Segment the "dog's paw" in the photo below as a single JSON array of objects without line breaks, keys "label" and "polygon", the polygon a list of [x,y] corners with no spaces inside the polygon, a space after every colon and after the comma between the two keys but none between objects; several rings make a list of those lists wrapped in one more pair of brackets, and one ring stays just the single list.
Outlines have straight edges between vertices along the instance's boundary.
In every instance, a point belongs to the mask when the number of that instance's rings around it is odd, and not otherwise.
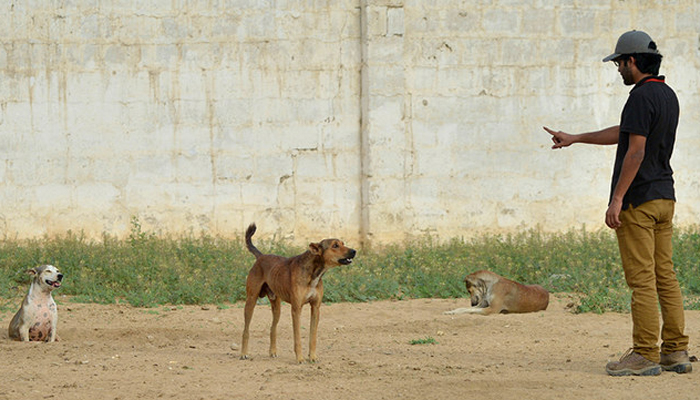
[{"label": "dog's paw", "polygon": [[454,315],[461,314],[469,312],[467,308],[459,308],[447,311],[446,311],[442,314],[449,315]]},{"label": "dog's paw", "polygon": [[249,355],[245,354],[243,355],[241,355],[239,359],[242,360],[248,360],[250,359]]}]

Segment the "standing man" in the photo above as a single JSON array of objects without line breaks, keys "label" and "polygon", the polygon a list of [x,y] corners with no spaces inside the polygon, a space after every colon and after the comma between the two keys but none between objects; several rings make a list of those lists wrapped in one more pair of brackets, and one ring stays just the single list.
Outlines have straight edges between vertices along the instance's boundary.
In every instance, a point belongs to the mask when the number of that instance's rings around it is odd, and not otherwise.
[{"label": "standing man", "polygon": [[[614,52],[602,61],[613,61],[622,77],[625,85],[634,85],[622,112],[620,125],[597,131],[575,135],[544,128],[552,137],[554,150],[576,143],[607,145],[618,144],[613,173],[609,203],[605,217],[606,225],[616,231],[626,282],[632,291],[631,310],[633,325],[633,346],[619,361],[609,362],[606,366],[607,373],[614,376],[637,375],[658,375],[663,370],[685,373],[693,371],[687,352],[689,339],[684,333],[685,322],[682,296],[672,261],[672,223],[675,201],[674,183],[670,163],[679,115],[679,104],[675,93],[658,73],[662,57],[650,36],[642,31],[629,31],[620,36]],[[660,305],[663,324],[661,328],[661,346],[658,345],[660,327],[658,305]]]}]

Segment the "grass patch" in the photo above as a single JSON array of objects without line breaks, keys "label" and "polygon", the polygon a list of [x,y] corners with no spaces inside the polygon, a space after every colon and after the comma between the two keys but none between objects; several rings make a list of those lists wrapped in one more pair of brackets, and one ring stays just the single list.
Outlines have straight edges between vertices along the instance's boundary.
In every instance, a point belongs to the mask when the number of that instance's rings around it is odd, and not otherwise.
[{"label": "grass patch", "polygon": [[[439,244],[427,237],[400,245],[389,246],[381,249],[360,251],[353,264],[334,269],[324,276],[325,302],[360,302],[388,299],[467,297],[463,279],[466,274],[481,269],[487,269],[517,281],[540,284],[551,291],[577,294],[577,312],[629,311],[630,293],[625,283],[614,234],[607,230],[591,232],[584,229],[548,234],[535,229],[513,235],[485,235],[470,240],[456,239]],[[99,240],[89,240],[79,233],[68,232],[61,236],[29,240],[0,240],[0,299],[13,299],[9,302],[0,300],[0,311],[16,307],[16,299],[25,294],[30,277],[23,272],[28,268],[45,263],[55,264],[67,275],[59,292],[78,302],[104,303],[125,302],[135,306],[154,307],[161,305],[202,304],[224,305],[244,300],[246,275],[255,258],[246,250],[242,239],[225,239],[203,235],[197,236],[163,237],[143,231],[134,219],[130,236],[122,241],[106,235]],[[677,229],[674,239],[674,261],[688,309],[700,309],[700,227]],[[305,250],[285,243],[260,240],[257,245],[262,251],[289,256]]]},{"label": "grass patch", "polygon": [[433,344],[437,344],[436,340],[434,338],[430,337],[425,337],[427,338],[418,339],[414,339],[409,342],[410,345],[418,345]]}]

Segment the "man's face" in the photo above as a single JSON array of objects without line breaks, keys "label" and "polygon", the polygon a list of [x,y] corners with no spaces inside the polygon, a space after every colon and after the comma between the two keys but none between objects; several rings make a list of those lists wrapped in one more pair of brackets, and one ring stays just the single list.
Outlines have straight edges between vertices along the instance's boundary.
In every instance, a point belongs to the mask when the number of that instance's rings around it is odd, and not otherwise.
[{"label": "man's face", "polygon": [[618,67],[618,71],[621,75],[623,79],[624,85],[631,85],[635,84],[632,72],[632,60],[628,58],[626,59],[621,59],[615,60],[615,63]]}]

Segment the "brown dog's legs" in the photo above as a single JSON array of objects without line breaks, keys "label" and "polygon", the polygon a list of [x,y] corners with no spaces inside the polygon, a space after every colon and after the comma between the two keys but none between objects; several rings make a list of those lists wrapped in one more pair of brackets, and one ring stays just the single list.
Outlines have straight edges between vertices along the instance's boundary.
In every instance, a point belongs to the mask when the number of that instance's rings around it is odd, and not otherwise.
[{"label": "brown dog's legs", "polygon": [[256,264],[250,271],[246,281],[246,302],[244,310],[244,328],[241,347],[241,359],[249,359],[249,328],[257,301],[263,285],[264,284],[262,272]]},{"label": "brown dog's legs", "polygon": [[301,338],[300,327],[300,320],[301,314],[302,304],[291,303],[292,313],[292,323],[293,327],[294,347],[295,352],[297,360],[301,364],[304,360],[302,352]]},{"label": "brown dog's legs", "polygon": [[281,305],[281,300],[279,297],[275,297],[274,300],[270,300],[271,309],[273,318],[270,333],[270,342],[269,355],[274,358],[277,357],[277,347],[276,343],[277,333],[277,326],[280,319]]},{"label": "brown dog's legs", "polygon": [[317,336],[320,314],[321,300],[310,302],[311,307],[310,318],[310,326],[309,349],[309,362],[316,362],[317,360],[316,350]]},{"label": "brown dog's legs", "polygon": [[244,329],[242,338],[241,353],[240,359],[248,359],[249,330],[250,324],[256,304],[257,299],[257,295],[253,296],[248,295],[245,306],[244,311]]}]

